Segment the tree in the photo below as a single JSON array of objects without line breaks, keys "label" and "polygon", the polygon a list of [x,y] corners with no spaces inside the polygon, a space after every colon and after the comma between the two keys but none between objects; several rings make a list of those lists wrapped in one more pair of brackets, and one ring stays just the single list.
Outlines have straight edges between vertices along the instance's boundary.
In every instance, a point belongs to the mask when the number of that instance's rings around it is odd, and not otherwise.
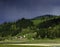
[{"label": "tree", "polygon": [[22,18],[23,19],[19,20],[16,22],[17,26],[21,27],[19,28],[23,28],[32,27],[34,25],[32,21],[28,19]]}]

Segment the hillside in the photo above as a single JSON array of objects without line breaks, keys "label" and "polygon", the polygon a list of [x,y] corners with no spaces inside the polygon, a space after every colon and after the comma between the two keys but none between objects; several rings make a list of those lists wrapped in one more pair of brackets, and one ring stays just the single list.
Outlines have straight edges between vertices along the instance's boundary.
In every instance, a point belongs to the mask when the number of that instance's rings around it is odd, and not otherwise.
[{"label": "hillside", "polygon": [[[15,39],[14,37],[21,38],[21,37],[25,39],[32,39],[33,38],[33,39],[38,39],[39,38],[39,39],[42,38],[43,39],[43,38],[49,38],[49,39],[60,38],[60,16],[54,16],[54,15],[43,15],[43,16],[39,16],[32,19],[25,19],[25,18],[20,19],[17,21],[16,22],[6,22],[0,25],[0,40],[5,40],[5,39],[9,39],[10,38],[10,39],[13,39],[14,38]],[[13,38],[12,38],[13,37]]]},{"label": "hillside", "polygon": [[44,16],[40,16],[33,18],[33,21],[36,26],[37,25],[45,21],[49,21],[48,20],[60,17],[60,16],[52,15],[42,15]]}]

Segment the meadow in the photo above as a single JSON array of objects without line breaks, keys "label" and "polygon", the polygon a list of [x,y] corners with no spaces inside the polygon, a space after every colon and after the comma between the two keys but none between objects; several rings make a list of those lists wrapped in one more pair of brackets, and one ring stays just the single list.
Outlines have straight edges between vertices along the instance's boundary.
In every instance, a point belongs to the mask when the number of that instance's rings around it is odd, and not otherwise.
[{"label": "meadow", "polygon": [[48,46],[24,46],[16,45],[12,45],[0,44],[0,47],[50,47]]},{"label": "meadow", "polygon": [[0,41],[0,44],[34,44],[39,43],[37,44],[42,43],[58,43],[59,45],[60,41],[60,38],[54,39],[50,39],[44,38],[46,39],[42,39],[30,40],[10,40],[6,41],[8,40],[2,41]]}]

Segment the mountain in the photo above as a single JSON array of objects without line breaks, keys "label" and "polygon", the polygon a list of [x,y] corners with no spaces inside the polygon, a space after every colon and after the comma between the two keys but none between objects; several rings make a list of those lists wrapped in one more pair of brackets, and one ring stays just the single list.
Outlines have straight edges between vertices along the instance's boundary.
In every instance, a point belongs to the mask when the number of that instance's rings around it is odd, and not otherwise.
[{"label": "mountain", "polygon": [[[0,36],[1,37],[5,39],[9,38],[7,37],[12,37],[16,36],[17,37],[22,36],[24,39],[24,35],[27,39],[35,38],[33,39],[38,38],[39,38],[40,35],[40,38],[45,38],[46,35],[46,38],[60,38],[60,16],[52,15],[42,15],[44,16],[39,16],[32,19],[27,19],[23,18],[15,22],[7,22],[9,23],[6,22],[2,24],[0,24]],[[1,41],[2,39],[1,38],[0,39]]]}]

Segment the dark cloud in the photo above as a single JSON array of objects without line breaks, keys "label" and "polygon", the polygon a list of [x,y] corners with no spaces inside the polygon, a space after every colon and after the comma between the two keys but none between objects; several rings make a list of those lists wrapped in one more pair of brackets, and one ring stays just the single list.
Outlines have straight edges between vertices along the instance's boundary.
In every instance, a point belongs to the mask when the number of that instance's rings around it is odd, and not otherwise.
[{"label": "dark cloud", "polygon": [[60,0],[0,0],[0,20],[1,22],[6,21],[14,21],[23,17],[27,18],[31,18],[42,15],[47,14],[60,15]]}]

